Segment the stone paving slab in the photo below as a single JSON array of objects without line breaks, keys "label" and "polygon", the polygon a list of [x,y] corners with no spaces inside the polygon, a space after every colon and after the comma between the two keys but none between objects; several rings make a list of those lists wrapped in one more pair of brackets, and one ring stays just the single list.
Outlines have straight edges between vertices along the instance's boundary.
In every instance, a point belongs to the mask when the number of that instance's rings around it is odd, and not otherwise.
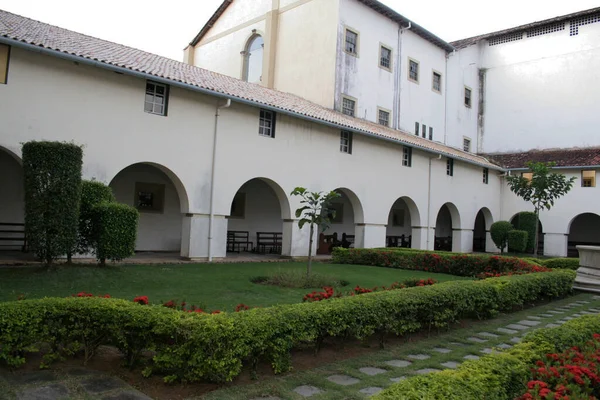
[{"label": "stone paving slab", "polygon": [[303,397],[310,397],[314,395],[322,393],[322,390],[314,386],[307,385],[303,385],[303,386],[296,387],[293,391]]},{"label": "stone paving slab", "polygon": [[346,375],[334,375],[327,377],[327,381],[328,380],[339,385],[346,386],[355,384],[359,382],[360,382],[360,380]]},{"label": "stone paving slab", "polygon": [[370,376],[373,376],[385,373],[389,372],[388,371],[384,369],[372,367],[364,367],[359,369],[360,372]]},{"label": "stone paving slab", "polygon": [[592,312],[586,311],[580,311],[580,314],[589,315],[593,314]]},{"label": "stone paving slab", "polygon": [[563,311],[549,310],[548,313],[551,314],[564,314],[564,312]]},{"label": "stone paving slab", "polygon": [[417,360],[425,360],[430,358],[432,356],[425,354],[411,354],[406,357],[409,358]]},{"label": "stone paving slab", "polygon": [[506,326],[508,329],[519,330],[525,330],[530,328],[531,327],[519,324],[510,324]]},{"label": "stone paving slab", "polygon": [[591,311],[595,313],[600,313],[600,310],[593,308],[589,308],[588,311]]},{"label": "stone paving slab", "polygon": [[552,328],[560,326],[559,324],[551,323],[548,324],[544,327],[548,328]]},{"label": "stone paving slab", "polygon": [[532,319],[535,320],[541,320],[542,318],[543,317],[535,316],[527,316],[527,319],[532,320]]},{"label": "stone paving slab", "polygon": [[565,320],[569,321],[570,320],[575,319],[575,317],[572,317],[568,316],[570,317],[564,317],[563,320]]},{"label": "stone paving slab", "polygon": [[434,372],[438,372],[440,371],[439,369],[431,368],[423,368],[425,369],[421,369],[414,372],[417,374],[426,374]]},{"label": "stone paving slab", "polygon": [[504,328],[497,328],[497,332],[498,331],[502,333],[509,334],[514,334],[518,332],[517,330]]},{"label": "stone paving slab", "polygon": [[96,377],[87,379],[81,382],[81,384],[86,392],[92,394],[96,394],[125,387],[124,386],[124,382],[119,379],[112,377],[102,376],[104,377]]},{"label": "stone paving slab", "polygon": [[402,368],[404,368],[410,366],[412,363],[413,362],[402,360],[391,360],[384,363],[391,366],[393,367]]},{"label": "stone paving slab", "polygon": [[508,344],[502,343],[496,346],[497,347],[501,349],[508,349],[514,347]]},{"label": "stone paving slab", "polygon": [[439,353],[444,354],[446,354],[452,352],[452,350],[451,349],[443,348],[433,348],[432,350]]},{"label": "stone paving slab", "polygon": [[439,364],[443,366],[446,368],[452,369],[456,369],[460,364],[460,363],[453,361],[449,361]]},{"label": "stone paving slab", "polygon": [[139,392],[122,392],[114,395],[110,395],[102,397],[102,400],[152,400],[151,398]]},{"label": "stone paving slab", "polygon": [[4,375],[4,378],[11,384],[20,385],[37,384],[50,382],[58,380],[56,376],[52,371],[46,370],[41,371],[25,372],[17,371]]},{"label": "stone paving slab", "polygon": [[465,356],[462,358],[469,360],[476,360],[480,359],[480,357],[476,355],[474,355],[470,354]]},{"label": "stone paving slab", "polygon": [[588,304],[591,302],[587,301],[581,300],[580,301],[576,301],[575,303],[584,304]]},{"label": "stone paving slab", "polygon": [[485,354],[490,354],[494,351],[493,350],[492,348],[484,348],[479,351]]},{"label": "stone paving slab", "polygon": [[383,388],[379,387],[368,387],[363,389],[362,389],[358,392],[365,394],[369,396],[371,396],[383,390]]},{"label": "stone paving slab", "polygon": [[64,385],[57,383],[44,385],[39,387],[27,388],[17,393],[17,400],[46,400],[63,399],[69,396],[69,391]]},{"label": "stone paving slab", "polygon": [[522,339],[518,337],[514,337],[509,340],[514,343],[518,343],[521,342]]},{"label": "stone paving slab", "polygon": [[273,396],[269,397],[264,397],[249,399],[252,400],[282,400],[282,399],[278,397],[274,397]]},{"label": "stone paving slab", "polygon": [[488,341],[487,339],[483,339],[476,337],[468,337],[467,340],[478,343],[484,343]]},{"label": "stone paving slab", "polygon": [[547,318],[555,317],[554,316],[553,314],[549,314],[546,313],[542,314],[538,314],[542,317]]},{"label": "stone paving slab", "polygon": [[499,335],[487,332],[481,332],[477,334],[480,336],[481,336],[493,338],[498,338],[499,336]]},{"label": "stone paving slab", "polygon": [[406,379],[408,378],[405,376],[399,376],[401,377],[390,378],[390,382],[391,381],[396,383]]},{"label": "stone paving slab", "polygon": [[518,324],[522,325],[529,326],[533,327],[538,325],[542,322],[539,321],[523,320],[519,321]]}]

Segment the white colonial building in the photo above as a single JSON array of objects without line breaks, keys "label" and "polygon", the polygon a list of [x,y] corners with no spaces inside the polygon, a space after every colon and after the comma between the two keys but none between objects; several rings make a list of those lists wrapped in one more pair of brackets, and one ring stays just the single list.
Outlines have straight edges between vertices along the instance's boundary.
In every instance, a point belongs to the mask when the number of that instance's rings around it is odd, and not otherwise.
[{"label": "white colonial building", "polygon": [[[548,66],[539,66],[546,79],[534,80],[536,55],[525,49],[532,58],[530,68],[508,48],[522,44],[518,40],[491,45],[494,38],[530,31],[530,26],[449,44],[375,0],[226,0],[188,47],[182,63],[0,11],[0,231],[23,223],[23,179],[20,161],[22,143],[31,140],[73,141],[84,146],[84,177],[109,183],[119,201],[136,206],[141,212],[137,250],[179,252],[183,258],[214,260],[235,251],[279,252],[286,257],[307,255],[308,229],[299,230],[294,211],[300,204],[290,193],[297,186],[342,193],[334,222],[321,239],[317,251],[327,252],[333,236],[356,247],[408,246],[424,249],[442,248],[465,252],[497,250],[489,238],[489,225],[530,208],[508,191],[502,176],[520,172],[526,159],[557,159],[557,154],[541,150],[523,157],[523,151],[545,146],[588,146],[597,144],[594,85],[600,85],[594,74],[565,69],[558,88]],[[585,177],[552,211],[541,214],[545,254],[566,255],[570,243],[599,243],[600,208],[594,174],[600,166],[598,150],[559,152],[565,173]],[[600,26],[579,24],[577,34],[560,39],[563,47],[551,45],[552,57],[593,57],[594,46],[600,44]],[[511,101],[511,90],[522,89],[523,78],[532,90],[553,90],[552,99],[539,92]],[[585,102],[567,87],[569,79],[590,94]],[[0,232],[0,244],[12,249],[22,243]],[[560,17],[569,30],[576,16]],[[522,42],[543,40],[522,33]],[[569,98],[578,103],[560,107]],[[522,69],[533,76],[525,80]],[[573,45],[568,39],[587,43]]]}]

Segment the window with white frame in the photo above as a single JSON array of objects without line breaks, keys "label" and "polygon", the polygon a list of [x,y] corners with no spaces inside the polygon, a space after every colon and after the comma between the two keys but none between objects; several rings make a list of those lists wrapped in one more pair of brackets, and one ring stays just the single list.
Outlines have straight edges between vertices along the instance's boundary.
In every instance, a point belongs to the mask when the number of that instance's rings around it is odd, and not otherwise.
[{"label": "window with white frame", "polygon": [[345,36],[345,51],[348,53],[355,55],[358,53],[358,33],[355,32],[349,29],[346,29]]},{"label": "window with white frame", "polygon": [[434,71],[432,75],[432,90],[438,93],[441,93],[442,83],[442,75],[439,73]]},{"label": "window with white frame", "polygon": [[410,59],[409,58],[409,63],[408,67],[409,67],[408,75],[408,79],[417,83],[419,82],[419,64],[416,60]]},{"label": "window with white frame", "polygon": [[415,122],[415,135],[418,136],[419,136],[420,128],[420,124],[419,122]]},{"label": "window with white frame", "polygon": [[429,140],[433,140],[433,127],[429,127]]},{"label": "window with white frame", "polygon": [[472,106],[472,90],[468,87],[465,86],[464,91],[464,104],[466,107],[471,108]]},{"label": "window with white frame", "polygon": [[378,123],[381,125],[385,126],[389,126],[390,114],[391,113],[385,110],[379,109],[378,112]]},{"label": "window with white frame", "polygon": [[488,184],[489,180],[489,169],[487,168],[483,168],[483,182],[484,184]]},{"label": "window with white frame", "polygon": [[426,138],[427,132],[427,126],[424,124],[422,124],[422,133],[421,133],[423,138]]},{"label": "window with white frame", "polygon": [[259,119],[259,135],[261,136],[275,138],[275,132],[276,114],[272,111],[261,109]]},{"label": "window with white frame", "polygon": [[346,131],[341,131],[340,140],[340,152],[350,154],[352,154],[352,132]]},{"label": "window with white frame", "polygon": [[354,116],[355,114],[356,101],[353,99],[347,97],[343,97],[342,100],[342,113],[350,116]]},{"label": "window with white frame", "polygon": [[146,86],[145,98],[144,111],[148,113],[164,116],[168,115],[167,114],[168,92],[169,86],[161,84],[155,82],[147,81]]},{"label": "window with white frame", "polygon": [[453,174],[454,160],[450,158],[447,158],[447,169],[446,171],[448,176],[453,176]]},{"label": "window with white frame", "polygon": [[594,170],[583,170],[582,173],[582,180],[581,178],[582,183],[582,187],[595,187],[596,185],[596,171]]},{"label": "window with white frame", "polygon": [[380,56],[379,65],[383,68],[390,70],[391,68],[391,62],[392,50],[382,45],[381,47],[380,45]]},{"label": "window with white frame", "polygon": [[402,165],[407,167],[411,167],[412,165],[412,148],[410,147],[404,146],[403,149],[403,158]]},{"label": "window with white frame", "polygon": [[469,138],[464,137],[463,140],[463,150],[466,152],[470,152],[471,150],[471,139]]}]

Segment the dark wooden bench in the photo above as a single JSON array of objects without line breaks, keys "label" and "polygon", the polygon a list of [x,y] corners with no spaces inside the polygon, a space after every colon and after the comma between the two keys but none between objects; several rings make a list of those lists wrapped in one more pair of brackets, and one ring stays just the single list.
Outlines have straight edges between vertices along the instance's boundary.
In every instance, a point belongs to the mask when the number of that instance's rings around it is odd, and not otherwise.
[{"label": "dark wooden bench", "polygon": [[386,236],[386,247],[395,247],[410,248],[412,243],[412,236],[410,235],[402,235],[398,236],[388,235],[390,236]]},{"label": "dark wooden bench", "polygon": [[331,254],[332,249],[336,246],[339,242],[337,238],[337,232],[330,235],[326,235],[322,232],[319,236],[319,242],[317,250],[317,254]]},{"label": "dark wooden bench", "polygon": [[0,246],[7,247],[20,247],[23,252],[26,252],[27,248],[27,243],[25,231],[25,227],[24,223],[12,223],[0,222]]},{"label": "dark wooden bench", "polygon": [[355,239],[355,235],[348,235],[345,233],[343,233],[342,236],[341,246],[345,248],[347,248],[354,247]]},{"label": "dark wooden bench", "polygon": [[268,252],[271,253],[281,254],[282,248],[282,232],[257,232],[257,244],[256,251],[263,254]]},{"label": "dark wooden bench", "polygon": [[239,253],[243,247],[245,251],[249,251],[253,250],[253,242],[249,240],[249,231],[227,231],[227,251]]},{"label": "dark wooden bench", "polygon": [[486,250],[486,238],[484,237],[474,237],[473,242],[473,251],[476,252],[485,252]]},{"label": "dark wooden bench", "polygon": [[434,250],[439,251],[452,251],[452,238],[451,236],[447,237],[437,237],[437,235],[434,239]]}]

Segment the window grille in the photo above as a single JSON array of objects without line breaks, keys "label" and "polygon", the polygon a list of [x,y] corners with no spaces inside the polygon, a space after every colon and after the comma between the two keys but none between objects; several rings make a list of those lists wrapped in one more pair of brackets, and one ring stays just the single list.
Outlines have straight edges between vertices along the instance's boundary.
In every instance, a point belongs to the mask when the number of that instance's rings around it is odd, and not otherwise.
[{"label": "window grille", "polygon": [[573,19],[570,22],[570,36],[575,36],[579,34],[579,27],[590,24],[600,22],[600,13],[596,13],[598,14],[593,14]]},{"label": "window grille", "polygon": [[490,47],[496,45],[515,41],[524,39],[523,38],[523,32],[514,32],[516,33],[511,33],[504,35],[488,39],[488,43]]}]

